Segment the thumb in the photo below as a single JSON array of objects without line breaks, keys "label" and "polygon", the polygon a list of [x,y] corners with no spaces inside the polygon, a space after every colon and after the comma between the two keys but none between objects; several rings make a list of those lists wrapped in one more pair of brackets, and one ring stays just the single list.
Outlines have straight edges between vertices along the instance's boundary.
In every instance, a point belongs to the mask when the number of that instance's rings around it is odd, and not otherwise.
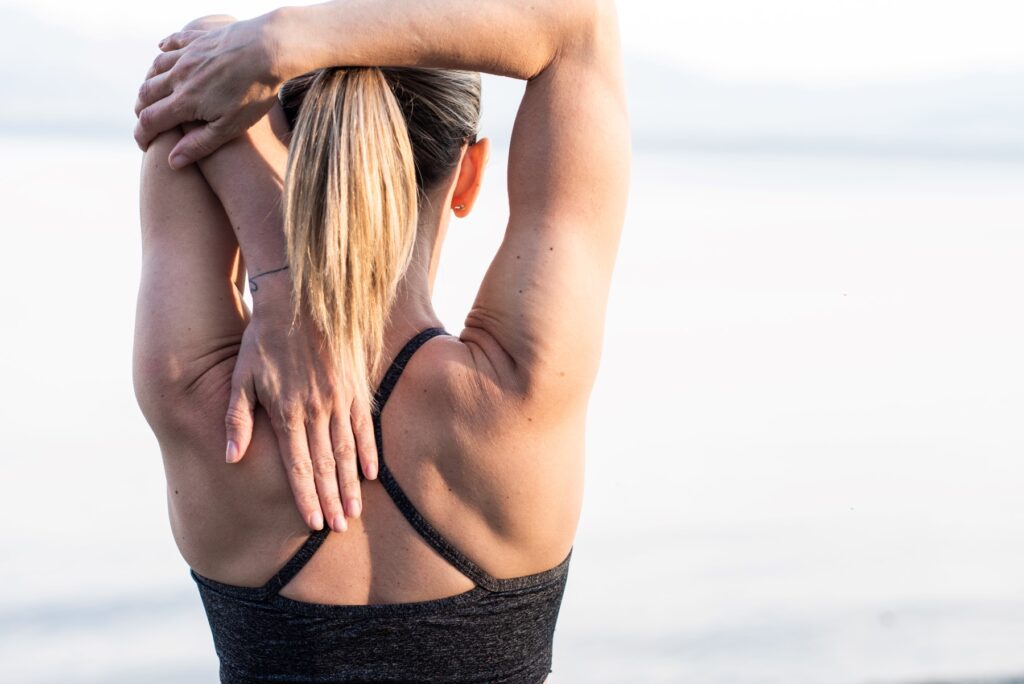
[{"label": "thumb", "polygon": [[253,426],[253,417],[256,403],[252,377],[247,371],[236,369],[232,379],[231,395],[225,419],[227,444],[226,449],[226,462],[231,463],[237,463],[244,456],[252,438]]},{"label": "thumb", "polygon": [[182,137],[171,151],[168,162],[172,169],[178,170],[211,154],[227,141],[216,126],[211,123],[206,123],[189,131]]}]

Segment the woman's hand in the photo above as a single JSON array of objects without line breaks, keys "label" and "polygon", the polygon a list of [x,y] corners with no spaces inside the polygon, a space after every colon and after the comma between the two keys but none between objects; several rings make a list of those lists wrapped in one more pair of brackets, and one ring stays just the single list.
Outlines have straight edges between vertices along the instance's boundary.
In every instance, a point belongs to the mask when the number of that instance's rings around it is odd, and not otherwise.
[{"label": "woman's hand", "polygon": [[237,21],[230,17],[205,17],[160,41],[161,53],[155,60],[140,89],[135,109],[139,119],[134,136],[140,148],[145,149],[151,140],[161,133],[187,122],[202,122],[202,125],[187,133],[171,152],[169,162],[172,168],[179,169],[208,155],[228,141],[240,135],[270,110],[283,79],[276,75],[274,46],[266,15],[249,20]]},{"label": "woman's hand", "polygon": [[359,517],[362,508],[357,458],[367,479],[375,479],[378,466],[374,432],[369,407],[354,401],[354,393],[327,354],[315,326],[300,318],[293,327],[288,271],[268,275],[258,280],[259,293],[254,295],[254,313],[244,333],[232,380],[231,399],[226,417],[227,461],[234,464],[244,456],[253,434],[253,413],[258,402],[267,411],[279,445],[279,451],[301,515],[311,529],[322,529],[324,521],[337,532],[347,529],[346,517]]},{"label": "woman's hand", "polygon": [[[262,275],[253,272],[253,316],[245,329],[232,380],[231,397],[226,417],[227,461],[238,462],[247,452],[252,437],[254,412],[258,402],[266,410],[279,445],[280,455],[302,518],[313,529],[322,529],[324,521],[337,531],[347,529],[346,517],[356,517],[362,512],[357,458],[367,478],[376,478],[377,460],[374,432],[368,406],[354,403],[352,387],[326,354],[317,328],[300,318],[293,327],[291,284],[287,270]],[[284,237],[281,231],[280,185],[285,163],[287,124],[275,98],[267,116],[248,129],[248,135],[201,160],[200,169],[236,225],[246,225],[236,235],[247,265],[264,269],[282,266],[285,260]],[[196,37],[239,25],[230,16],[218,15],[199,18],[183,28],[183,34]],[[200,123],[182,123],[186,139],[203,128]]]}]

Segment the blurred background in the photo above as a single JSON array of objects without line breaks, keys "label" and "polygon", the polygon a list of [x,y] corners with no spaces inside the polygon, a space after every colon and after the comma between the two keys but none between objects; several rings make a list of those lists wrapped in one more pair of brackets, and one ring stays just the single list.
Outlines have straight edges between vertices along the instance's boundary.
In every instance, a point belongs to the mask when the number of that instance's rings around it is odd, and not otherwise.
[{"label": "blurred background", "polygon": [[[1024,683],[1024,433],[1024,323],[1019,302],[1024,291],[1024,5],[1014,0],[723,0],[704,2],[619,2],[635,145],[631,202],[609,307],[603,368],[591,404],[587,495],[557,640],[553,682],[695,682],[703,684]],[[134,97],[161,38],[197,16],[221,11],[245,18],[274,8],[271,2],[0,0],[0,78],[6,94],[0,116],[0,184],[4,251],[0,297],[0,682],[39,684],[202,684],[216,681],[216,659],[200,602],[168,529],[159,452],[135,405],[130,382],[130,353],[138,272],[138,152],[132,139]],[[478,211],[451,231],[435,296],[448,330],[458,332],[507,218],[504,171],[510,129],[522,84],[490,76],[485,80],[484,131],[497,145]]]}]

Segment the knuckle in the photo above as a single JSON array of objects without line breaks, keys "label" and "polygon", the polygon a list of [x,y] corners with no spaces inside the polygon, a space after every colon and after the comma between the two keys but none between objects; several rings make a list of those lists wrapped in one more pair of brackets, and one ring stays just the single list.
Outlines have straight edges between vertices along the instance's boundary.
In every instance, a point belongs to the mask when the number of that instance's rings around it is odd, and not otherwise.
[{"label": "knuckle", "polygon": [[147,80],[152,78],[158,75],[162,71],[157,61],[154,62],[147,71],[146,76]]},{"label": "knuckle", "polygon": [[298,421],[283,419],[277,425],[277,431],[286,435],[290,435],[304,432],[304,426],[302,422]]},{"label": "knuckle", "polygon": [[247,424],[249,416],[246,412],[241,410],[235,406],[231,406],[227,411],[225,418],[225,424],[228,429],[240,428]]},{"label": "knuckle", "polygon": [[308,460],[299,458],[294,460],[289,463],[288,468],[290,474],[294,479],[302,481],[308,479],[312,474],[312,463]]},{"label": "knuckle", "polygon": [[336,460],[352,460],[355,455],[355,451],[354,444],[349,441],[343,440],[337,444],[333,445],[332,450]]},{"label": "knuckle", "polygon": [[313,462],[314,469],[317,475],[323,477],[333,477],[335,472],[335,464],[334,460],[328,457],[317,457]]},{"label": "knuckle", "polygon": [[325,412],[324,407],[318,397],[310,397],[304,402],[303,406],[306,416],[306,423],[316,421],[323,417]]},{"label": "knuckle", "polygon": [[286,431],[295,431],[304,427],[304,412],[301,404],[291,400],[282,401],[276,414],[277,421],[280,428]]}]

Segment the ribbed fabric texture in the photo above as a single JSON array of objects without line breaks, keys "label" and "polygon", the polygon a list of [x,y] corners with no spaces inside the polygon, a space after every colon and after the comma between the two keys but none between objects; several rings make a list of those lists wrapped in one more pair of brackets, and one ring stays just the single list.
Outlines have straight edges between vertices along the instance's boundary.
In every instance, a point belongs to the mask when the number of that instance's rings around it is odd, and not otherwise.
[{"label": "ribbed fabric texture", "polygon": [[415,508],[387,466],[384,456],[380,413],[411,357],[424,343],[446,331],[434,327],[420,332],[404,346],[385,374],[376,395],[378,409],[372,415],[380,464],[379,479],[396,506],[426,542],[477,586],[458,596],[422,602],[384,605],[340,606],[306,603],[285,598],[278,593],[303,569],[329,534],[329,530],[315,532],[271,580],[257,589],[223,584],[193,573],[208,617],[220,663],[220,677],[224,684],[369,682],[475,682],[529,684],[543,682],[551,670],[553,636],[568,573],[569,558],[545,573],[500,580],[489,575],[451,544]]}]

